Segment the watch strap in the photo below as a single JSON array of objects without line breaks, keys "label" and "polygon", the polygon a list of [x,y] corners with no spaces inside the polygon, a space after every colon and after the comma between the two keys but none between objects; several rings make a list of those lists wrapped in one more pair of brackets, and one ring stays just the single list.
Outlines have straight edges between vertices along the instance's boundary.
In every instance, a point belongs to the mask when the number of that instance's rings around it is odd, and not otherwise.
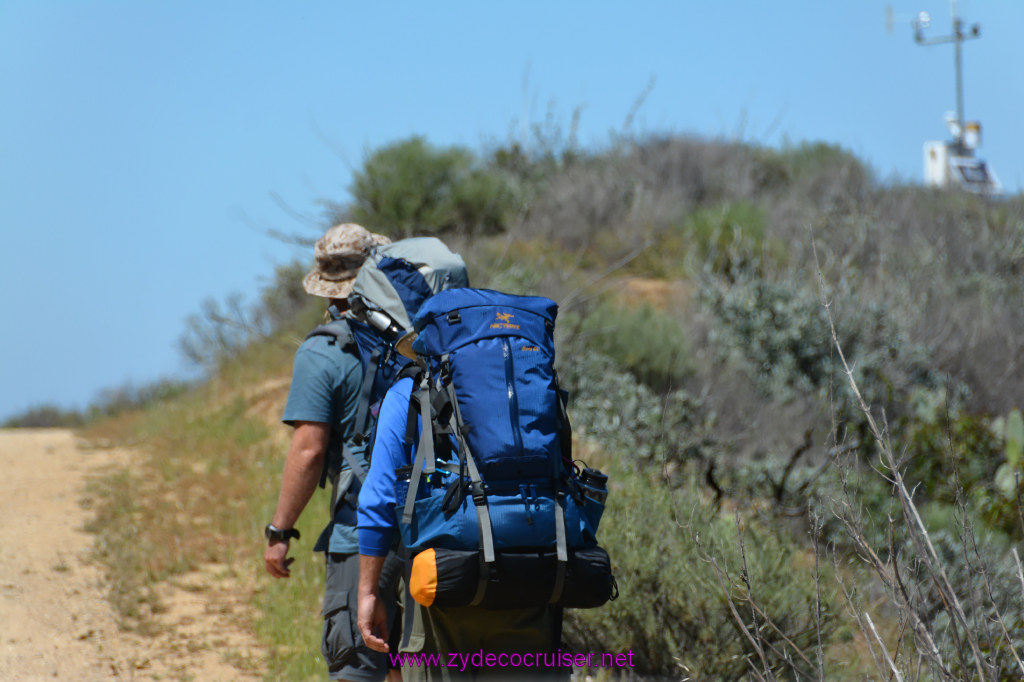
[{"label": "watch strap", "polygon": [[272,524],[267,523],[264,533],[267,540],[272,541],[287,541],[292,538],[298,539],[300,538],[300,534],[298,530],[293,528],[287,529],[281,529],[277,528]]}]

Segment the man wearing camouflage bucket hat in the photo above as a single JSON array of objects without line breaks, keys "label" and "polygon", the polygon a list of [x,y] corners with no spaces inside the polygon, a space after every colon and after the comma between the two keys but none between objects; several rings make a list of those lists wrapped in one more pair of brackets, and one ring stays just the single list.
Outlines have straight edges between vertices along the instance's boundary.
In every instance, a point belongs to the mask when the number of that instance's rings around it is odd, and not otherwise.
[{"label": "man wearing camouflage bucket hat", "polygon": [[346,301],[360,267],[374,246],[390,243],[390,239],[385,236],[371,233],[361,226],[351,223],[336,225],[329,230],[316,242],[314,250],[316,265],[304,278],[303,283],[305,290],[310,294],[331,299],[338,299]]},{"label": "man wearing camouflage bucket hat", "polygon": [[[296,352],[289,394],[282,421],[294,428],[285,462],[279,498],[271,523],[264,528],[268,543],[264,558],[266,570],[275,578],[288,578],[293,558],[288,558],[290,539],[300,537],[294,526],[315,491],[329,477],[333,485],[332,516],[313,550],[325,552],[327,570],[323,608],[324,622],[322,648],[331,679],[370,682],[402,679],[399,670],[389,670],[387,657],[365,647],[358,630],[356,599],[359,563],[355,508],[357,502],[359,469],[367,466],[366,444],[355,431],[364,373],[362,363],[348,322],[349,298],[359,268],[375,246],[390,243],[389,239],[350,222],[332,227],[315,244],[316,265],[302,280],[307,293],[328,299],[329,323],[312,331]],[[395,594],[402,564],[393,556],[380,582],[381,594]],[[395,600],[390,600],[390,617],[394,619]]]}]

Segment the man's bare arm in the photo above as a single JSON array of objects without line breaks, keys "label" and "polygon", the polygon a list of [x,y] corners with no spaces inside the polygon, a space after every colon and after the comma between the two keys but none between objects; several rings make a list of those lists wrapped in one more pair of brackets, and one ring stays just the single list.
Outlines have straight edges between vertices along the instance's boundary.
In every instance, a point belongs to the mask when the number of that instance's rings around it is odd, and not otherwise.
[{"label": "man's bare arm", "polygon": [[[295,425],[290,446],[285,462],[280,494],[275,513],[271,522],[277,529],[289,529],[293,527],[318,486],[330,435],[330,425],[326,423],[299,421]],[[288,559],[289,541],[275,541],[268,544],[264,557],[266,570],[274,577],[287,578],[290,574],[289,566],[293,559]]]}]

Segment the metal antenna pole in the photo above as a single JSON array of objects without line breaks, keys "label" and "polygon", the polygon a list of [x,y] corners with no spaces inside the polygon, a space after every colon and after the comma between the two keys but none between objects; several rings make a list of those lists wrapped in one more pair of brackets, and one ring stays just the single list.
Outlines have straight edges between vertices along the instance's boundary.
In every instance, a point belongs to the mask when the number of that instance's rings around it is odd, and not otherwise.
[{"label": "metal antenna pole", "polygon": [[972,27],[970,33],[965,35],[963,29],[963,23],[957,13],[957,0],[950,0],[953,34],[948,36],[926,39],[923,34],[923,30],[930,24],[926,13],[922,12],[918,19],[913,22],[915,33],[915,40],[918,44],[927,46],[952,42],[954,44],[955,60],[957,121],[957,130],[955,143],[958,151],[962,153],[964,149],[965,120],[964,113],[962,74],[962,42],[980,37],[980,26],[976,24]]},{"label": "metal antenna pole", "polygon": [[962,22],[957,13],[957,0],[951,0],[951,10],[955,51],[956,90],[957,104],[957,119],[958,131],[957,142],[958,150],[963,151],[963,139],[965,128],[962,76],[962,45],[963,39]]}]

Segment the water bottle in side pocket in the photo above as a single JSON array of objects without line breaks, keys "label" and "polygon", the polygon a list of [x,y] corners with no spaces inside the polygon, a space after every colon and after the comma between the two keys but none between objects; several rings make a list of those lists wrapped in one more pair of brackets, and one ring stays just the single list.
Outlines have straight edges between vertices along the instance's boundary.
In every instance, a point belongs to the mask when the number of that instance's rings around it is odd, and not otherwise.
[{"label": "water bottle in side pocket", "polygon": [[409,488],[412,469],[412,465],[407,465],[395,469],[395,503],[399,508],[404,507]]},{"label": "water bottle in side pocket", "polygon": [[579,484],[584,499],[583,510],[596,532],[603,514],[608,493],[607,482],[609,478],[598,469],[584,468],[579,478]]}]

